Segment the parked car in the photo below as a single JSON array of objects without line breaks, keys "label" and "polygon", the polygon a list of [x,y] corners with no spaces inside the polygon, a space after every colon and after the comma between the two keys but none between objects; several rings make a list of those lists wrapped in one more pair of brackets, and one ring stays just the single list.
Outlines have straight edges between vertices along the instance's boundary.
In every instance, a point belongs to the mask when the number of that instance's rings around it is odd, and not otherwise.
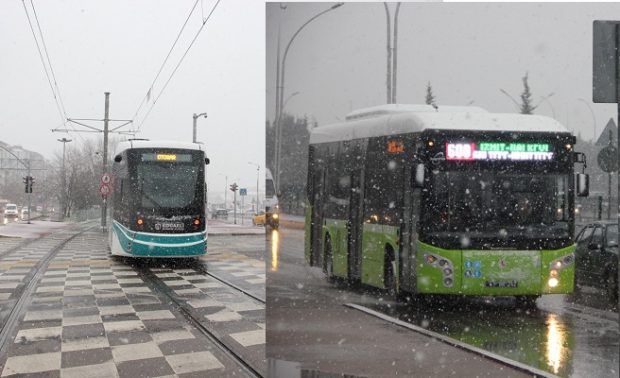
[{"label": "parked car", "polygon": [[617,304],[618,296],[618,223],[613,221],[598,221],[584,226],[577,235],[575,240],[577,245],[576,250],[576,286],[578,290],[582,286],[590,286],[604,290],[610,301]]},{"label": "parked car", "polygon": [[228,210],[224,209],[217,209],[212,215],[212,219],[228,219]]},{"label": "parked car", "polygon": [[253,225],[265,225],[266,217],[266,215],[264,211],[260,211],[258,214],[254,214],[252,221]]}]

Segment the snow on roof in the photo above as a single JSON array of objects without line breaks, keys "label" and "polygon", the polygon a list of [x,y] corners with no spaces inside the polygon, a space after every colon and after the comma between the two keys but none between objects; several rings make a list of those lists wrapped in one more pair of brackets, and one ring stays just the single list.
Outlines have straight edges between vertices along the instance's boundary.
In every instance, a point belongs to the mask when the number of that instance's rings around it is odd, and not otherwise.
[{"label": "snow on roof", "polygon": [[391,114],[411,112],[457,112],[461,111],[478,112],[488,112],[482,108],[470,106],[440,106],[435,107],[431,105],[422,104],[388,104],[365,108],[364,108],[353,111],[346,115],[346,121],[364,118],[374,117]]},{"label": "snow on roof", "polygon": [[119,154],[128,149],[143,148],[173,148],[177,149],[198,150],[204,151],[204,146],[200,144],[196,143],[181,142],[175,141],[161,141],[139,140],[130,140],[128,141],[124,141],[119,143],[115,151],[114,156]]},{"label": "snow on roof", "polygon": [[[443,106],[437,111],[431,107],[433,111],[404,111],[389,112],[385,115],[351,120],[341,123],[318,127],[312,130],[310,136],[310,143],[313,144],[356,139],[380,136],[420,132],[427,130],[459,130],[482,131],[531,132],[547,132],[570,133],[563,125],[549,117],[534,115],[527,115],[508,113],[489,113],[478,107],[473,107],[470,112],[469,107],[449,107]],[[424,105],[414,105],[411,109],[420,106],[425,107]]]}]

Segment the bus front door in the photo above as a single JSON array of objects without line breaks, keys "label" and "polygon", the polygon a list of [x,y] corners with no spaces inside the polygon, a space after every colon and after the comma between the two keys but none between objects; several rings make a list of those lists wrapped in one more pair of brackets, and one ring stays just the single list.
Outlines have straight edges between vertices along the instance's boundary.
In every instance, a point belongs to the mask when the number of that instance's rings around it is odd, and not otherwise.
[{"label": "bus front door", "polygon": [[325,169],[317,169],[314,173],[313,183],[314,187],[313,193],[314,197],[311,219],[311,241],[312,251],[310,259],[310,266],[323,266],[324,262],[322,256],[323,241],[322,233],[323,215],[325,183]]},{"label": "bus front door", "polygon": [[362,199],[362,190],[363,184],[359,172],[354,172],[351,176],[351,182],[349,204],[348,239],[348,278],[354,280],[361,280],[361,247]]},{"label": "bus front door", "polygon": [[412,185],[413,181],[412,173],[409,169],[405,171],[404,204],[403,222],[401,230],[400,263],[400,289],[411,293],[415,292],[416,277],[415,270],[416,247],[418,236],[417,231],[417,227],[419,220],[421,201],[421,192],[420,188],[416,188]]}]

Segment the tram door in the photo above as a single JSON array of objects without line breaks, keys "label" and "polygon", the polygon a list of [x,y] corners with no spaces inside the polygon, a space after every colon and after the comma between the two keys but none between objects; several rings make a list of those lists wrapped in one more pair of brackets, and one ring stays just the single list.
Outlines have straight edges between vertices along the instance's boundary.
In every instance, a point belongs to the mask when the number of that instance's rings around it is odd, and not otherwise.
[{"label": "tram door", "polygon": [[352,172],[351,179],[349,206],[348,237],[348,275],[349,279],[357,280],[361,279],[361,235],[362,213],[362,193],[363,183],[362,170]]}]

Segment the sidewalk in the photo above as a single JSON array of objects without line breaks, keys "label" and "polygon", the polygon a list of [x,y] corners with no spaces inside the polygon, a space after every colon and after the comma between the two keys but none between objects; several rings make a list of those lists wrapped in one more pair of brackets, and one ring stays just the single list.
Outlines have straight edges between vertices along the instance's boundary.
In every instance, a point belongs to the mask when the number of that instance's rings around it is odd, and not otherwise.
[{"label": "sidewalk", "polygon": [[65,227],[71,223],[69,222],[58,222],[39,220],[31,220],[31,224],[29,224],[25,221],[20,221],[8,223],[6,225],[0,226],[0,237],[24,238],[31,239],[38,238],[56,231],[61,228]]},{"label": "sidewalk", "polygon": [[207,222],[207,232],[209,236],[214,235],[265,235],[265,230],[264,226],[256,226],[252,225],[251,220],[244,219],[244,224],[242,225],[240,224],[240,220],[238,220],[238,224],[234,224],[232,220],[225,221],[221,220],[215,220],[209,219]]}]

